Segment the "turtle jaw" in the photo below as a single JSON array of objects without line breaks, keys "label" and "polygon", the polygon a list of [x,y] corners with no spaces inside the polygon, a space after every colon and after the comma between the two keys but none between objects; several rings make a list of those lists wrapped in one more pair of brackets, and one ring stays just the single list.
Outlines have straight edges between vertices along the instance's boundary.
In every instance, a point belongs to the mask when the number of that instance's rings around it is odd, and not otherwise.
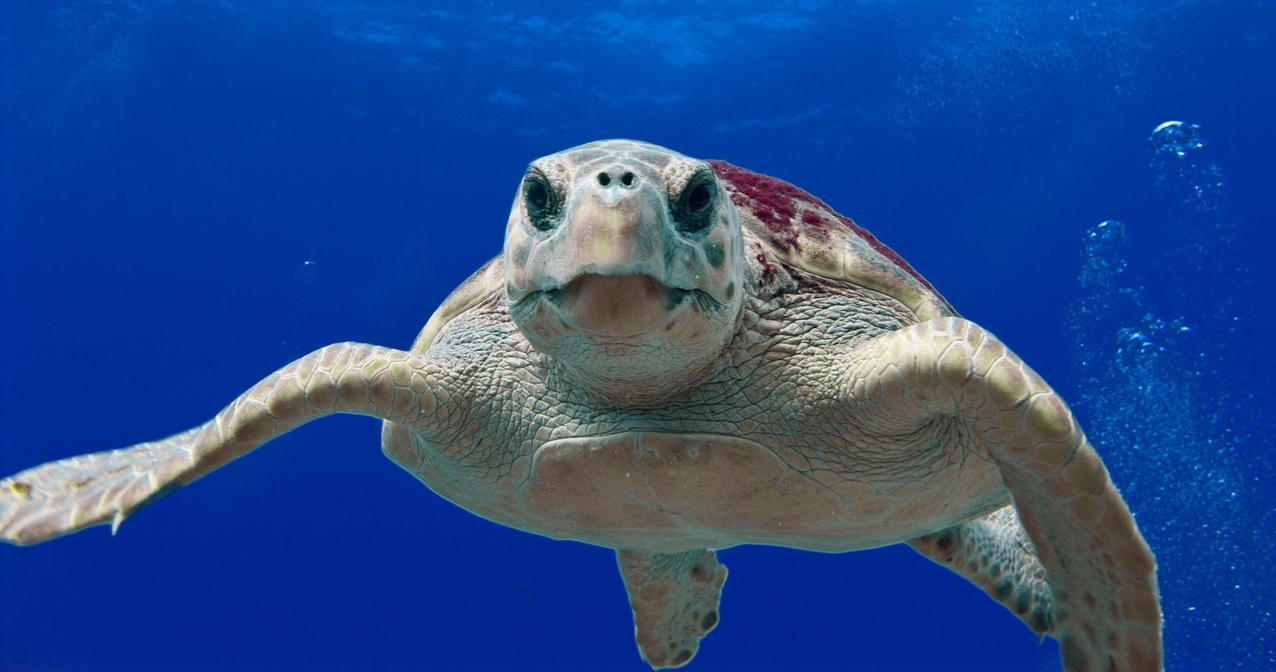
[{"label": "turtle jaw", "polygon": [[587,273],[578,276],[562,288],[547,292],[546,297],[566,323],[575,325],[583,331],[603,339],[613,338],[618,339],[634,338],[651,329],[658,327],[661,321],[672,322],[691,291],[671,287],[646,274],[607,275]]},{"label": "turtle jaw", "polygon": [[535,291],[509,305],[512,317],[531,346],[550,357],[551,365],[578,387],[592,392],[616,405],[638,405],[663,399],[699,382],[711,372],[727,342],[735,333],[736,312],[700,290],[674,288],[647,274],[606,275],[584,272],[558,288]]},{"label": "turtle jaw", "polygon": [[533,344],[544,351],[557,350],[553,342],[572,334],[593,344],[619,346],[627,343],[639,348],[646,342],[660,342],[668,347],[685,338],[693,342],[701,331],[688,329],[691,323],[714,319],[728,308],[702,290],[673,287],[650,275],[642,273],[616,274],[581,273],[559,287],[530,292],[510,305],[510,311]]}]

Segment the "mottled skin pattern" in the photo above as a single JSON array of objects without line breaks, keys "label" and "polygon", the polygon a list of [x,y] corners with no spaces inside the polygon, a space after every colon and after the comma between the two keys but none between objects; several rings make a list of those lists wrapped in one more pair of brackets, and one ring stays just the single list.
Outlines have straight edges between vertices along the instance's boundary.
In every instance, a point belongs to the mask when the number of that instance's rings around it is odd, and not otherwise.
[{"label": "mottled skin pattern", "polygon": [[646,143],[605,140],[544,157],[530,166],[510,212],[504,253],[467,280],[432,317],[409,352],[347,342],[320,349],[262,380],[206,424],[161,441],[49,463],[0,481],[0,539],[27,545],[102,522],[114,525],[148,503],[311,419],[341,411],[383,418],[383,451],[434,491],[480,516],[530,532],[613,547],[630,598],[640,653],[654,667],[679,667],[694,658],[701,637],[716,625],[725,571],[712,550],[752,542],[834,552],[904,542],[982,587],[1038,632],[1059,638],[1064,670],[1161,670],[1160,618],[1153,557],[1099,459],[1064,404],[1042,379],[988,332],[957,315],[923,278],[865,231],[796,187],[719,162],[704,163]]}]

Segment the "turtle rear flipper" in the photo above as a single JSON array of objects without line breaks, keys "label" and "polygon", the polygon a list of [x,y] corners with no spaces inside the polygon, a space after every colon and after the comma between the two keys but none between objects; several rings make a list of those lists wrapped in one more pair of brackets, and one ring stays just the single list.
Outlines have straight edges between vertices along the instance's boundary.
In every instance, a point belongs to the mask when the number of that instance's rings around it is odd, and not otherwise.
[{"label": "turtle rear flipper", "polygon": [[908,543],[921,554],[966,578],[1009,609],[1036,633],[1043,636],[1054,633],[1054,612],[1053,599],[1044,569],[1026,532],[1020,522],[1013,506],[1006,506],[992,513],[913,540]]},{"label": "turtle rear flipper", "polygon": [[643,659],[655,669],[682,667],[694,657],[698,649],[700,639],[715,627],[718,621],[718,605],[728,569],[718,562],[714,551],[701,549],[668,554],[617,550],[617,560],[629,597],[634,616],[636,640]]}]

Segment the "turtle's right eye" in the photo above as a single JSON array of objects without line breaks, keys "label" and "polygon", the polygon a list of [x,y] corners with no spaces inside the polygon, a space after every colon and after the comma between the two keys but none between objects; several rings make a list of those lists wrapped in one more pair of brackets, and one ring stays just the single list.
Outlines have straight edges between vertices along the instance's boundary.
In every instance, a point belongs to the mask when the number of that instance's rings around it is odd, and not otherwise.
[{"label": "turtle's right eye", "polygon": [[705,230],[712,222],[711,215],[713,211],[715,184],[713,174],[707,171],[703,171],[692,178],[684,189],[674,210],[678,230],[684,233],[697,233]]},{"label": "turtle's right eye", "polygon": [[542,230],[548,230],[554,227],[556,222],[553,217],[557,204],[556,194],[546,178],[538,172],[530,172],[525,176],[523,184],[523,197],[529,219],[536,228]]}]

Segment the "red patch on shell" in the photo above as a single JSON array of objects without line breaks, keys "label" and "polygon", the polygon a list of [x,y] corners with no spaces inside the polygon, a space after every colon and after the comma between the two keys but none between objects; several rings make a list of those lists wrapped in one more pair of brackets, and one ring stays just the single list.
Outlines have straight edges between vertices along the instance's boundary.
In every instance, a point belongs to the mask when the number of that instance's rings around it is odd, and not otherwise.
[{"label": "red patch on shell", "polygon": [[[709,160],[709,164],[718,177],[730,185],[732,202],[738,207],[748,209],[773,235],[773,243],[787,251],[797,251],[799,231],[804,229],[811,238],[824,239],[827,235],[823,227],[830,224],[825,215],[834,218],[865,241],[873,248],[935,293],[934,287],[902,258],[868,231],[834,210],[821,200],[788,182],[747,170],[721,160]],[[796,216],[799,202],[814,208],[803,212],[800,225]]]},{"label": "red patch on shell", "polygon": [[800,199],[805,193],[787,183],[742,169],[722,161],[708,161],[718,176],[733,187],[736,193],[732,194],[732,201],[737,207],[746,208],[773,234],[774,242],[784,250],[797,250],[799,234],[795,220],[797,212],[794,201]]}]

